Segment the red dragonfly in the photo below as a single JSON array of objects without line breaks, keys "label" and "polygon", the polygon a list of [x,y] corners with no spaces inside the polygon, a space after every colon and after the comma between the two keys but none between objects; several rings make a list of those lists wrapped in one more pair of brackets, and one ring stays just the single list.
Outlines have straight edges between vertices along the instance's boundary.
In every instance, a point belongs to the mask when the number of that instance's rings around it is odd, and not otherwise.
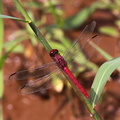
[{"label": "red dragonfly", "polygon": [[[94,50],[90,50],[90,44],[89,44],[93,39],[97,41],[98,41],[98,36],[96,35],[92,37],[91,36],[93,32],[96,25],[96,22],[94,21],[85,27],[78,39],[76,39],[73,43],[67,50],[63,56],[62,57],[57,49],[52,49],[49,54],[50,54],[50,56],[53,60],[53,62],[51,62],[47,63],[42,66],[28,70],[19,71],[12,74],[11,74],[9,78],[12,79],[20,80],[29,79],[30,81],[26,84],[21,87],[21,92],[24,94],[29,94],[40,91],[45,89],[47,88],[43,88],[47,85],[45,84],[49,84],[48,79],[48,78],[51,74],[55,74],[58,68],[58,70],[62,71],[63,74],[69,79],[73,82],[73,84],[77,86],[77,87],[83,94],[85,96],[88,98],[89,98],[89,96],[86,91],[74,76],[72,72],[71,71],[68,66],[69,62],[68,56],[70,56],[74,58],[79,54],[79,52],[84,50],[88,48],[91,53],[91,56],[93,51]],[[74,51],[74,56],[73,53],[73,48],[78,45],[78,41],[80,41],[81,45],[80,50],[78,50]],[[90,58],[89,56],[88,60]]]}]

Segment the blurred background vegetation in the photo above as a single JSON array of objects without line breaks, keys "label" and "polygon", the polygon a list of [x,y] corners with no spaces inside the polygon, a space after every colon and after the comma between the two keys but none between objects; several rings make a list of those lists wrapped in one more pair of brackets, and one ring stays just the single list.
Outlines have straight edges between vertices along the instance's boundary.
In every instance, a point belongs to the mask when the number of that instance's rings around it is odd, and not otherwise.
[{"label": "blurred background vegetation", "polygon": [[[75,74],[79,77],[79,72],[85,72],[83,78],[89,77],[91,73],[84,71],[88,70],[92,70],[97,71],[98,67],[105,61],[111,59],[113,55],[118,57],[119,53],[119,49],[120,29],[120,0],[112,0],[114,1],[106,0],[89,1],[69,0],[64,1],[62,0],[45,0],[41,1],[37,0],[31,1],[33,0],[23,0],[21,2],[23,6],[36,25],[40,30],[43,35],[47,40],[53,48],[57,48],[62,55],[71,44],[74,39],[78,37],[83,28],[91,21],[95,20],[97,23],[97,27],[94,34],[100,34],[102,38],[100,43],[101,48],[95,48],[100,53],[96,57],[91,60],[94,62],[89,62],[88,66],[83,66],[83,69],[79,68],[77,69]],[[10,97],[11,92],[6,92],[10,89],[6,87],[4,88],[6,85],[10,87],[11,84],[8,78],[10,74],[16,71],[26,69],[24,68],[34,67],[47,62],[51,60],[43,47],[37,39],[38,39],[28,25],[19,21],[8,19],[4,19],[4,24],[2,19],[0,19],[0,59],[0,91],[1,105],[0,116],[2,120],[2,99],[4,95],[8,95]],[[8,1],[7,0],[3,1],[1,0],[0,7],[0,14],[2,14],[20,18],[24,19],[21,13],[20,14],[12,0]],[[54,89],[60,89],[60,93],[63,89],[63,85],[59,88]],[[53,82],[57,81],[58,78],[54,77]],[[81,59],[80,55],[77,59]],[[4,111],[8,111],[5,108]],[[13,88],[13,92],[14,90],[16,88]],[[67,96],[72,96],[71,94]],[[67,88],[71,89],[70,87]],[[72,66],[71,67],[72,70]]]}]

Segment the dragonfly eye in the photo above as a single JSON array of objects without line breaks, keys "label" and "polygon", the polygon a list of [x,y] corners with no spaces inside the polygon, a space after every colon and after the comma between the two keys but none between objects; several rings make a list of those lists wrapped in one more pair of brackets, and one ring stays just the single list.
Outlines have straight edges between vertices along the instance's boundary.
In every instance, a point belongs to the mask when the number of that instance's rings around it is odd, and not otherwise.
[{"label": "dragonfly eye", "polygon": [[53,57],[57,54],[58,54],[58,50],[56,49],[52,49],[50,52],[50,56]]}]

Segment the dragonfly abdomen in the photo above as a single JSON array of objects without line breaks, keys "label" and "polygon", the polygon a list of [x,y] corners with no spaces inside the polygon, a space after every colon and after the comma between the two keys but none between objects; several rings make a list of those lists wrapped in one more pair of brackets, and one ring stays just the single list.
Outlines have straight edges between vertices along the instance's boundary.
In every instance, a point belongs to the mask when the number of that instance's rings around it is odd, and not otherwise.
[{"label": "dragonfly abdomen", "polygon": [[72,81],[78,88],[83,94],[84,95],[88,98],[89,98],[89,96],[86,91],[83,87],[74,76],[71,71],[70,71],[68,67],[64,67],[64,71]]}]

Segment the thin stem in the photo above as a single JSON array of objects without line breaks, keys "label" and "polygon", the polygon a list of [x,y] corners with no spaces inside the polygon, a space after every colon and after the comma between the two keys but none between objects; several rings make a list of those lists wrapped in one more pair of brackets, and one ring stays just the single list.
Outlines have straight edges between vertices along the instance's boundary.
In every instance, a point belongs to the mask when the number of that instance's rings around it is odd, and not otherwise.
[{"label": "thin stem", "polygon": [[3,112],[2,105],[2,101],[0,104],[1,104],[0,107],[0,120],[3,120]]},{"label": "thin stem", "polygon": [[[76,85],[72,82],[72,80],[67,77],[67,79],[71,85],[78,96],[81,100],[86,106],[89,112],[90,112],[90,116],[94,118],[96,120],[102,120],[102,119],[97,112],[92,106],[89,99],[84,96],[80,91]],[[63,72],[62,70],[63,74],[65,74],[64,72]],[[67,75],[65,75],[65,76],[66,76]]]},{"label": "thin stem", "polygon": [[[50,51],[52,49],[50,45],[49,45],[47,41],[43,36],[39,30],[32,21],[28,14],[26,12],[23,8],[19,1],[18,0],[14,0],[15,4],[16,2],[17,8],[18,6],[20,10],[23,15],[28,22],[28,23],[36,35],[37,35],[38,39],[43,45],[46,49],[48,51]],[[96,120],[102,120],[98,113],[97,112],[92,106],[89,100],[90,99],[88,99],[81,93],[76,85],[69,79],[68,80],[69,82],[72,86],[74,90],[79,97],[86,106],[90,113],[90,117],[91,116]],[[65,74],[64,72],[63,74]]]},{"label": "thin stem", "polygon": [[39,40],[39,43],[40,41],[48,52],[52,49],[50,45],[49,45],[47,41],[43,36],[39,30],[35,25],[27,13],[24,9],[21,4],[18,0],[14,0],[14,1],[16,5],[19,9],[24,17],[25,17],[26,21],[28,21],[28,23],[38,38],[37,40]]},{"label": "thin stem", "polygon": [[80,92],[78,91],[76,91],[77,94],[82,101],[86,106],[90,113],[90,116],[94,118],[96,120],[102,120],[102,119],[95,109],[93,108],[91,104],[89,99],[88,99],[84,96],[81,97]]},{"label": "thin stem", "polygon": [[[4,27],[3,23],[4,25],[3,20],[1,17],[0,22],[0,59],[2,55],[3,43],[3,38],[4,34],[3,36],[4,32]],[[0,69],[0,98],[4,97],[3,96],[4,83],[3,80],[3,71],[1,67]],[[3,6],[2,8],[3,3],[2,5],[2,0],[0,0],[0,14],[2,14],[3,8],[2,10]],[[2,64],[1,62],[0,64]]]},{"label": "thin stem", "polygon": [[49,45],[47,41],[43,36],[39,30],[35,25],[33,22],[30,22],[29,24],[32,29],[38,38],[39,41],[41,42],[48,52],[52,49],[50,45]]},{"label": "thin stem", "polygon": [[18,0],[14,0],[14,1],[16,5],[19,9],[23,16],[25,17],[26,21],[31,22],[32,21],[28,14],[27,13],[24,9],[21,4]]},{"label": "thin stem", "polygon": [[58,15],[57,14],[56,8],[54,6],[51,0],[48,0],[48,2],[50,6],[52,14],[58,26],[61,28],[63,27],[61,23],[63,22],[60,20]]},{"label": "thin stem", "polygon": [[[3,32],[4,27],[3,24],[3,19],[1,17],[0,22],[0,57],[2,53],[3,43],[3,36],[4,32],[3,34],[4,30]],[[0,0],[0,14],[2,14],[2,0]]]},{"label": "thin stem", "polygon": [[[3,114],[2,101],[4,89],[4,85],[3,76],[3,71],[4,70],[0,69],[0,120],[3,120]],[[3,19],[0,19],[0,59],[2,55],[3,43],[4,30]],[[2,0],[0,0],[0,14],[4,13],[3,12],[3,5],[2,2],[3,4]],[[2,64],[1,62],[0,64]]]}]

